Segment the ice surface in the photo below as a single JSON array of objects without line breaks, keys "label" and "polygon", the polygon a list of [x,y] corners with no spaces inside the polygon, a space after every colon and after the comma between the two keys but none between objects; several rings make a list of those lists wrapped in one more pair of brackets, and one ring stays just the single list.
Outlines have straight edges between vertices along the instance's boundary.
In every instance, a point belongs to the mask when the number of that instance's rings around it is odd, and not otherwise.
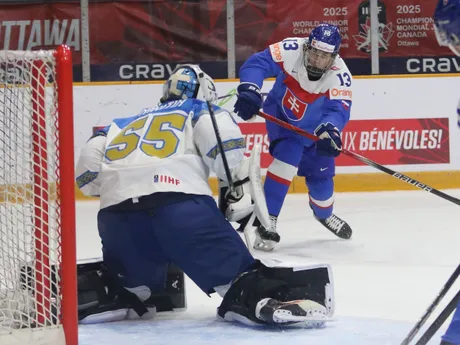
[{"label": "ice surface", "polygon": [[[202,344],[225,345],[257,344],[272,345],[297,344],[330,345],[399,345],[408,332],[435,297],[460,261],[459,207],[424,191],[404,192],[348,193],[336,194],[335,213],[349,223],[354,231],[353,239],[347,241],[338,239],[313,219],[306,195],[288,195],[279,220],[278,230],[281,236],[281,243],[274,253],[256,253],[260,257],[271,257],[292,262],[327,262],[332,265],[336,300],[336,313],[335,320],[322,329],[313,330],[301,329],[255,329],[220,321],[215,318],[215,312],[220,300],[219,296],[206,297],[191,281],[187,279],[187,298],[188,308],[185,312],[160,314],[154,322],[128,322],[80,326],[80,345],[112,345],[185,344],[189,345]],[[96,228],[97,202],[78,202],[77,207],[77,250],[80,259],[100,256],[100,244]],[[458,282],[440,305],[444,306],[460,286]],[[444,326],[429,344],[438,345]],[[450,190],[446,193],[460,197],[460,190]]]}]

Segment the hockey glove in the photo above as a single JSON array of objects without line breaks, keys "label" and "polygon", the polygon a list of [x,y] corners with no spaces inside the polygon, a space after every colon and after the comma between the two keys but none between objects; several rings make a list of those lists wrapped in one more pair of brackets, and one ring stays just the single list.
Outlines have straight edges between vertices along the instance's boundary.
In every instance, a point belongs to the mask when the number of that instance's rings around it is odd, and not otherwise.
[{"label": "hockey glove", "polygon": [[335,126],[330,123],[323,123],[316,128],[314,134],[320,138],[316,143],[316,151],[318,156],[326,156],[337,157],[340,153],[342,149],[342,144],[340,131]]},{"label": "hockey glove", "polygon": [[262,104],[262,98],[259,87],[257,85],[250,83],[241,83],[237,89],[237,100],[234,106],[234,112],[241,118],[246,121],[249,120],[256,115],[259,111]]}]

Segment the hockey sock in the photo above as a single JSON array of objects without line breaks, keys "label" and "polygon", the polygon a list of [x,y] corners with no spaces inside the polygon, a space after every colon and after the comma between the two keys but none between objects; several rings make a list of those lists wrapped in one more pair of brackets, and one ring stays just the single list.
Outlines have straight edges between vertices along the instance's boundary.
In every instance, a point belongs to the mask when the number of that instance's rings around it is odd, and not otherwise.
[{"label": "hockey sock", "polygon": [[324,178],[320,179],[311,177],[306,179],[306,183],[308,187],[309,191],[309,201],[310,205],[313,210],[314,214],[320,219],[325,219],[331,216],[333,210],[334,196],[334,186],[332,178]]},{"label": "hockey sock", "polygon": [[264,191],[266,198],[269,215],[278,216],[280,212],[292,180],[297,173],[297,168],[301,158],[303,150],[303,144],[290,140],[282,140],[275,144],[272,154],[274,159],[268,168],[264,185]]}]

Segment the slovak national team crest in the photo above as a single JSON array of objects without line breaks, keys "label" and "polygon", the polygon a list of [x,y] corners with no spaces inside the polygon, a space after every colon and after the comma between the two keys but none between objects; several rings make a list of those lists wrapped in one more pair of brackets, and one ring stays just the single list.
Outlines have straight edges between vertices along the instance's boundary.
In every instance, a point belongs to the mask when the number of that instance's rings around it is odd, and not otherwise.
[{"label": "slovak national team crest", "polygon": [[308,105],[307,103],[303,102],[296,97],[288,87],[286,90],[283,98],[282,103],[284,107],[284,111],[286,115],[289,119],[293,121],[297,121],[301,120],[304,116]]}]

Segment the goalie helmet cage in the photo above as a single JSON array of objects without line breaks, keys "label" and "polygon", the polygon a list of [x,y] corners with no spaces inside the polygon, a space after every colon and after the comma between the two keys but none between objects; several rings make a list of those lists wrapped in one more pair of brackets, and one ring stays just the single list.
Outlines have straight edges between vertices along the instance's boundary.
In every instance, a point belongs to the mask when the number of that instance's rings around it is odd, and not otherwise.
[{"label": "goalie helmet cage", "polygon": [[77,345],[78,336],[76,269],[74,163],[72,77],[72,61],[70,49],[66,46],[59,46],[55,50],[25,51],[0,51],[0,344],[11,345]]}]

